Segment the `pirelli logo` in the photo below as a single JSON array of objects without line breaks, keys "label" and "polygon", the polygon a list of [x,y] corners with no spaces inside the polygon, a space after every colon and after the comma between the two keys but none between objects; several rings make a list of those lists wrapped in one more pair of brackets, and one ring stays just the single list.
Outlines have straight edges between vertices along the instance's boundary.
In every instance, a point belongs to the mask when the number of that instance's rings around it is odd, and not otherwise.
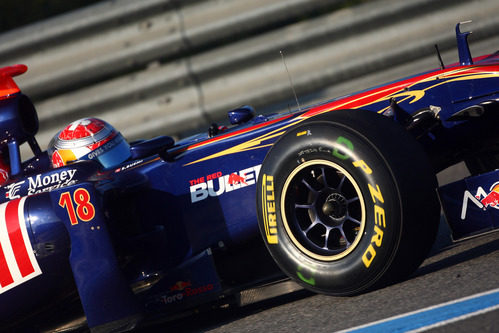
[{"label": "pirelli logo", "polygon": [[262,207],[263,219],[265,230],[266,239],[269,244],[278,244],[276,217],[275,194],[273,176],[263,174],[262,183]]}]

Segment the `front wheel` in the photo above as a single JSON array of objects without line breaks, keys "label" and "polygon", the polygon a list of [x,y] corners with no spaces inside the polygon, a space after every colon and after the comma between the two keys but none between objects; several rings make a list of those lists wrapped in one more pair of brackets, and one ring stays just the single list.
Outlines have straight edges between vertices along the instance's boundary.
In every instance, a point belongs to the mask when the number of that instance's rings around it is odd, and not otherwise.
[{"label": "front wheel", "polygon": [[395,281],[406,276],[415,270],[426,256],[432,245],[437,231],[440,211],[435,189],[436,185],[435,176],[424,152],[420,146],[401,126],[389,119],[368,111],[350,110],[334,112],[316,121],[309,121],[292,129],[276,142],[264,160],[258,181],[257,202],[260,229],[271,255],[286,274],[310,290],[335,295],[345,295],[354,294]]}]

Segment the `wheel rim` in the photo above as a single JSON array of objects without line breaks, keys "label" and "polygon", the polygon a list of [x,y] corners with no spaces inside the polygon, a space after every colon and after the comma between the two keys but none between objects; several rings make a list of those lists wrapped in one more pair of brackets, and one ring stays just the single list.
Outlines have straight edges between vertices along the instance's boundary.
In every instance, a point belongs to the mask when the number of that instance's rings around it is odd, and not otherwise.
[{"label": "wheel rim", "polygon": [[293,244],[310,257],[323,261],[333,261],[343,258],[355,249],[362,237],[365,226],[365,210],[364,201],[359,186],[352,176],[344,168],[330,161],[321,159],[307,161],[296,168],[286,179],[281,196],[281,214],[285,229]]}]

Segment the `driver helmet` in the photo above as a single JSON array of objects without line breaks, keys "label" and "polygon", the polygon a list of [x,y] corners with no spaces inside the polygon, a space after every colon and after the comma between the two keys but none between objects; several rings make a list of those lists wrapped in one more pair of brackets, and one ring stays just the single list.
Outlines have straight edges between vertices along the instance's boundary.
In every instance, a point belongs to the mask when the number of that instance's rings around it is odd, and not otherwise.
[{"label": "driver helmet", "polygon": [[54,168],[60,167],[81,160],[97,160],[105,168],[111,168],[123,162],[129,158],[131,154],[129,145],[120,132],[103,120],[95,118],[84,118],[73,122],[66,127],[55,136],[49,145],[48,151]]}]

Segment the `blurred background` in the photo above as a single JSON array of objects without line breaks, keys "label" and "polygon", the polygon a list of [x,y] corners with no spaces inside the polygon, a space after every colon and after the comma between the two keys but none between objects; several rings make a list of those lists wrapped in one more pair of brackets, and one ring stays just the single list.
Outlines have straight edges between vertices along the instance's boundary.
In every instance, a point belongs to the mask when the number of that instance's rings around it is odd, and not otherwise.
[{"label": "blurred background", "polygon": [[40,121],[39,143],[45,148],[52,136],[69,122],[87,116],[97,116],[111,123],[130,140],[164,134],[180,138],[200,130],[205,132],[212,122],[227,126],[226,112],[241,105],[252,105],[259,115],[297,109],[287,69],[301,106],[353,92],[396,79],[440,67],[434,45],[438,44],[445,64],[457,62],[454,25],[461,21],[474,20],[461,29],[474,31],[470,38],[472,56],[499,51],[499,0],[173,0],[1,0],[0,66],[23,63],[29,66],[29,71],[16,80],[23,91],[35,101]]}]

